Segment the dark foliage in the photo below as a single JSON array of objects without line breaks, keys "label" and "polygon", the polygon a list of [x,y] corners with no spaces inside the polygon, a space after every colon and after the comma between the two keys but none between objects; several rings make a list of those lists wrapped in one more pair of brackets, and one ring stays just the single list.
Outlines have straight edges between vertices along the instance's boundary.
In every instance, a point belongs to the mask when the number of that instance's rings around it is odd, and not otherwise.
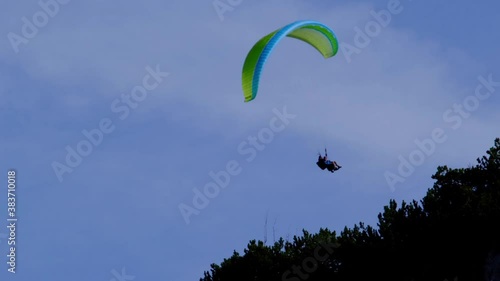
[{"label": "dark foliage", "polygon": [[340,234],[323,228],[315,235],[303,230],[303,237],[294,236],[292,242],[281,239],[270,247],[259,241],[250,241],[242,256],[235,251],[233,256],[223,261],[220,265],[212,264],[210,272],[205,272],[200,281],[294,281],[306,280],[313,281],[337,280],[341,281],[366,280],[402,281],[485,280],[499,280],[500,256],[500,195],[500,139],[496,138],[493,148],[487,151],[487,155],[477,159],[478,164],[472,167],[456,169],[440,166],[432,177],[436,181],[421,201],[402,202],[400,206],[392,199],[378,216],[378,224],[376,229],[361,222],[351,229],[346,227]]}]

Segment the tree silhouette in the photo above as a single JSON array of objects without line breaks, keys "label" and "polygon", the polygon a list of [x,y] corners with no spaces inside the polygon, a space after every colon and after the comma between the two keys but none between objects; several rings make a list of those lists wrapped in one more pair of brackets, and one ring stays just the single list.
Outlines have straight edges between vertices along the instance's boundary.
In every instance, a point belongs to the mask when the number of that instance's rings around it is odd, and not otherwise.
[{"label": "tree silhouette", "polygon": [[220,265],[212,264],[210,272],[206,271],[200,281],[284,281],[365,280],[406,281],[481,280],[496,281],[500,279],[500,196],[500,141],[498,137],[485,156],[477,159],[477,165],[464,168],[453,169],[440,165],[432,178],[436,181],[422,200],[409,203],[402,201],[399,207],[395,200],[391,200],[378,215],[377,229],[360,222],[351,228],[345,227],[341,234],[322,228],[316,235],[303,230],[303,236],[294,236],[292,241],[286,241],[282,238],[269,247],[262,241],[251,240],[241,256],[236,250],[231,257],[223,261]]}]

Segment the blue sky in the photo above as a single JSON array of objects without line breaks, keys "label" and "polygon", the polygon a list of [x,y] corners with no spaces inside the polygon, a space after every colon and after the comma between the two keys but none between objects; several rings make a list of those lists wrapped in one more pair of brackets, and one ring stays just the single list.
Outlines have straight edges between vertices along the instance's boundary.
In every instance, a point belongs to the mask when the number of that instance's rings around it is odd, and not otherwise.
[{"label": "blue sky", "polygon": [[[364,46],[356,45],[356,28],[363,30],[373,18],[371,11],[386,10],[390,1],[242,1],[219,16],[212,1],[84,1],[61,1],[47,23],[20,44],[12,43],[13,33],[23,37],[23,16],[33,23],[33,16],[43,10],[38,1],[11,2],[0,11],[2,19],[0,49],[1,164],[6,183],[8,169],[17,170],[17,261],[15,274],[7,272],[8,245],[5,236],[0,236],[0,250],[4,261],[0,275],[1,280],[198,280],[213,262],[219,263],[235,250],[242,251],[250,239],[265,239],[264,221],[268,213],[268,242],[272,242],[272,227],[275,223],[276,237],[299,234],[302,227],[313,232],[324,226],[337,231],[362,221],[375,226],[376,216],[390,199],[403,200],[420,199],[432,184],[431,176],[439,164],[464,168],[487,150],[498,135],[500,86],[462,117],[449,109],[473,98],[480,76],[500,82],[498,47],[500,36],[495,28],[500,25],[496,12],[500,7],[496,1],[437,3],[401,0],[398,13]],[[257,99],[244,104],[241,88],[241,69],[246,53],[259,38],[280,27],[298,19],[313,19],[332,27],[343,46],[336,56],[325,61],[311,46],[290,38],[281,41],[265,66]],[[189,224],[178,208],[182,203],[193,207],[194,192],[213,181],[208,173],[225,170],[228,163],[238,163],[239,171],[197,215],[189,216]],[[74,150],[86,138],[81,131],[99,128],[102,121],[113,128],[77,165],[58,179],[52,163],[66,164],[67,146]],[[294,117],[251,160],[240,150],[251,147],[242,143],[264,131],[283,108]],[[148,75],[147,66],[163,73],[151,91],[125,116],[115,106],[124,106],[120,95],[128,95]],[[415,141],[431,138],[434,129],[441,130],[444,139],[405,177],[398,170],[400,159],[419,154]],[[333,175],[315,167],[317,152],[326,146],[343,168]],[[387,171],[403,179],[391,186],[385,178]],[[359,53],[345,54],[346,44],[359,47]],[[7,202],[6,191],[0,193],[0,201]],[[0,212],[7,218],[6,203]],[[118,278],[123,268],[128,276]],[[481,94],[489,94],[484,85]]]}]

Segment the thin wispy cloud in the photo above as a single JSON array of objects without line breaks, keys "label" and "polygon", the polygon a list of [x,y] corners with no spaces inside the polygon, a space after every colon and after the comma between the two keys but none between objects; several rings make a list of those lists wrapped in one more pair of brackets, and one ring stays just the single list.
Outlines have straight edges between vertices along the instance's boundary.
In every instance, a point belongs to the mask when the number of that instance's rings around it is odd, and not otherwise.
[{"label": "thin wispy cloud", "polygon": [[[500,70],[486,54],[496,53],[495,44],[462,44],[463,34],[498,43],[499,37],[483,25],[488,17],[498,26],[494,2],[486,14],[451,20],[462,32],[442,33],[438,24],[446,15],[472,8],[463,0],[446,7],[417,1],[400,1],[402,9],[364,46],[356,45],[359,34],[388,3],[304,1],[242,1],[220,17],[212,1],[198,2],[149,0],[145,2],[109,3],[105,1],[68,2],[25,44],[20,44],[16,53],[7,36],[10,32],[22,34],[23,17],[29,18],[42,9],[37,1],[9,4],[0,13],[6,24],[1,25],[0,59],[3,63],[0,89],[2,169],[15,168],[19,171],[19,213],[24,215],[19,230],[19,269],[15,276],[0,273],[14,280],[29,280],[42,277],[57,280],[111,280],[125,268],[125,274],[141,280],[197,280],[211,264],[231,255],[233,249],[241,250],[250,239],[262,239],[266,209],[278,218],[277,231],[282,236],[303,228],[313,231],[325,226],[336,230],[360,221],[376,224],[376,215],[390,199],[419,199],[432,184],[430,176],[440,164],[461,166],[483,154],[498,132],[500,88],[494,90],[455,130],[442,114],[474,93],[480,76],[500,81]],[[298,40],[286,37],[271,55],[263,71],[257,99],[245,104],[241,88],[241,70],[246,54],[258,39],[283,25],[301,19],[315,19],[333,28],[341,43],[358,47],[359,52],[349,55],[341,48],[336,56],[325,60],[314,48]],[[195,188],[202,190],[212,179],[211,172],[223,171],[232,159],[242,164],[242,170],[187,225],[178,206],[192,201]],[[388,170],[397,174],[400,155],[406,158],[418,148],[414,141],[431,138],[434,128],[443,128],[448,138],[392,190],[383,174]],[[238,149],[239,145],[269,126],[275,108],[285,107],[297,117],[248,163]],[[74,148],[87,137],[82,132],[98,128],[106,117],[115,127],[60,181],[51,164],[55,161],[65,163],[68,145]],[[170,74],[122,119],[112,108],[113,102],[143,83],[147,67],[159,67]],[[339,173],[325,174],[315,166],[317,152],[326,148],[343,167]],[[2,239],[0,250],[6,249]]]}]

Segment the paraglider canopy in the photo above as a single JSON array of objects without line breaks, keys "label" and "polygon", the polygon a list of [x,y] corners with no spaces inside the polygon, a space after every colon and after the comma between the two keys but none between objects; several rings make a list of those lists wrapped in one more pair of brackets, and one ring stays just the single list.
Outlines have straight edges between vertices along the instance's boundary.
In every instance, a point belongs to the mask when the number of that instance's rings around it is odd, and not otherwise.
[{"label": "paraglider canopy", "polygon": [[318,50],[322,54],[324,58],[329,58],[334,56],[338,51],[338,41],[336,36],[332,30],[325,25],[315,21],[310,21],[304,20],[294,22],[283,27],[261,38],[252,48],[247,55],[244,64],[242,72],[242,85],[245,101],[246,102],[252,101],[256,97],[259,85],[259,81],[262,69],[270,54],[280,40],[286,37],[292,37],[303,41],[309,44]]}]

